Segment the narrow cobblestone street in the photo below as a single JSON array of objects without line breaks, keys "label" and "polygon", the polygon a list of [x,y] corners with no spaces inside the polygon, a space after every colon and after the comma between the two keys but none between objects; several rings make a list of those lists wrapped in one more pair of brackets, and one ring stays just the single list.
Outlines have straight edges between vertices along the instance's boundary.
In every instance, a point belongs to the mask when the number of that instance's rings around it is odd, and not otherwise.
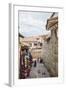
[{"label": "narrow cobblestone street", "polygon": [[37,61],[36,67],[34,67],[34,62],[31,69],[29,78],[38,78],[49,77],[50,75],[43,63],[41,63]]}]

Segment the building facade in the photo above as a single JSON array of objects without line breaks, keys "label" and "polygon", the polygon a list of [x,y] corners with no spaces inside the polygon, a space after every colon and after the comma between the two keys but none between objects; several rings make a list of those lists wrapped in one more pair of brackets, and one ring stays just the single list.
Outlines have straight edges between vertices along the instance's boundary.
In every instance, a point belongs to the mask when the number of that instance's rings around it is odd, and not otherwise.
[{"label": "building facade", "polygon": [[31,37],[27,37],[21,38],[20,36],[20,41],[21,45],[25,45],[29,47],[29,49],[34,59],[35,57],[36,59],[40,57],[41,57],[42,50],[43,42],[43,36],[33,36]]}]

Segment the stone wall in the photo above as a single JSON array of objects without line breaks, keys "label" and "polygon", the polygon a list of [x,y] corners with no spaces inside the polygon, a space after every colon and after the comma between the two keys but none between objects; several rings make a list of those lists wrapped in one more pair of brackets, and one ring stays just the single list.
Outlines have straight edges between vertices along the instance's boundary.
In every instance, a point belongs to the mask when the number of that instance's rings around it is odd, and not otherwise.
[{"label": "stone wall", "polygon": [[55,77],[58,76],[58,39],[57,38],[54,30],[51,30],[51,36],[49,40],[45,40],[44,43],[42,51],[42,55],[44,64],[48,70],[50,74],[51,77]]}]

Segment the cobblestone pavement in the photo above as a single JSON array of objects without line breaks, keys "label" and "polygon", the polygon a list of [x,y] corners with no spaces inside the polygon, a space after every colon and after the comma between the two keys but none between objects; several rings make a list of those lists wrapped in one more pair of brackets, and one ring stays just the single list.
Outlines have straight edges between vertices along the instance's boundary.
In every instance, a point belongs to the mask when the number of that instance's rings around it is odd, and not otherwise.
[{"label": "cobblestone pavement", "polygon": [[39,63],[38,61],[35,68],[33,64],[31,69],[29,78],[41,78],[46,77],[50,77],[50,75],[43,63]]}]

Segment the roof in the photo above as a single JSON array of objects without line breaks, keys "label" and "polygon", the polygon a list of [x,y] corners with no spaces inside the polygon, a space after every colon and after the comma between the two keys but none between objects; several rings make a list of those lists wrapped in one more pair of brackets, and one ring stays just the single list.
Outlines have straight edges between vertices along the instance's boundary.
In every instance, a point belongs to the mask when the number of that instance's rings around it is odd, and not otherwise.
[{"label": "roof", "polygon": [[19,37],[20,37],[24,38],[24,36],[19,33]]},{"label": "roof", "polygon": [[56,16],[52,15],[47,21],[46,28],[48,30],[56,30],[58,27],[58,16]]}]

